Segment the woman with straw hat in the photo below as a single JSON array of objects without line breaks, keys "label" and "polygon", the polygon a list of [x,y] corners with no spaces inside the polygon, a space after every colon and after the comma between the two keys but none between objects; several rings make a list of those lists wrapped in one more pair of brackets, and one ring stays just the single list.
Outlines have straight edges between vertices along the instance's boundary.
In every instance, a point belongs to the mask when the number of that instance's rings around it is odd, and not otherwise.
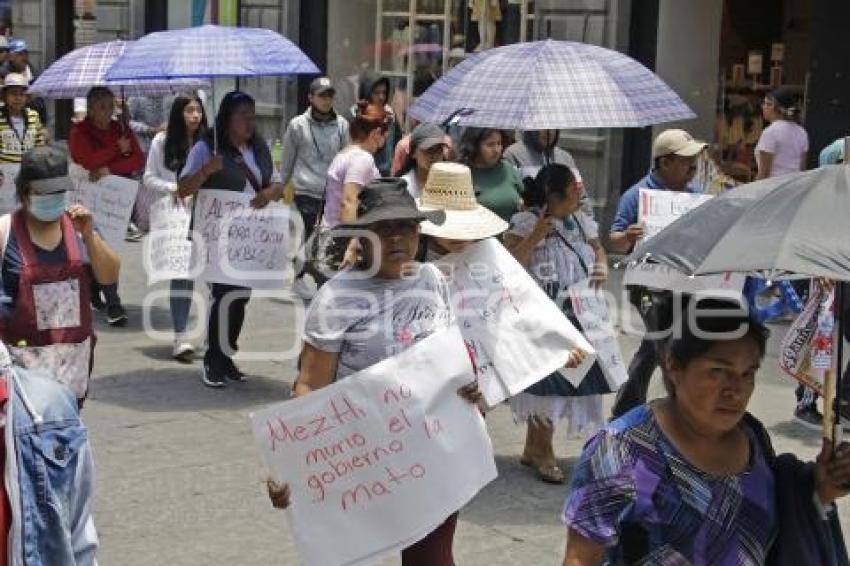
[{"label": "woman with straw hat", "polygon": [[[583,225],[584,216],[577,216],[582,192],[570,168],[560,163],[544,166],[534,180],[529,182],[523,197],[527,208],[512,217],[510,232],[505,236],[505,245],[551,298],[561,305],[574,325],[581,328],[571,309],[571,300],[562,300],[569,287],[600,277],[599,260],[587,235],[587,227]],[[557,465],[552,442],[556,422],[566,418],[570,434],[593,432],[604,423],[601,394],[611,392],[600,366],[596,362],[577,389],[559,373],[555,373],[511,399],[511,406],[517,421],[528,421],[528,429],[522,463],[536,469],[541,480],[548,483],[564,483],[564,473]]]}]

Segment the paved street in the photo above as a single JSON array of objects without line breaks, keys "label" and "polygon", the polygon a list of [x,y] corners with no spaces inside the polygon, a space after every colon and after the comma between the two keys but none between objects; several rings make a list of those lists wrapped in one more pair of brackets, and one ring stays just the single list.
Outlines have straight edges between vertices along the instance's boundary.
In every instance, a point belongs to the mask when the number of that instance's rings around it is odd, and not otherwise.
[{"label": "paved street", "polygon": [[[141,261],[142,244],[127,244],[121,279],[122,295],[131,318],[128,329],[108,329],[100,322],[94,383],[83,415],[91,431],[97,466],[96,520],[101,538],[100,563],[109,566],[281,565],[298,563],[284,513],[271,509],[262,483],[264,472],[248,426],[247,414],[254,409],[287,397],[294,374],[293,361],[244,361],[239,364],[250,375],[248,383],[233,385],[222,391],[207,389],[200,383],[198,365],[182,365],[170,359],[170,341],[154,341],[142,331],[142,303],[147,292]],[[568,488],[542,484],[518,463],[525,429],[514,426],[506,406],[488,415],[500,476],[462,512],[455,547],[459,565],[558,565],[563,554],[564,532],[558,517]],[[804,457],[813,457],[819,445],[818,435],[792,423],[793,386],[777,374],[775,356],[765,362],[750,409],[767,425],[778,451],[792,451]],[[241,344],[244,351],[278,351],[292,348],[296,338],[292,304],[280,299],[252,300]],[[557,436],[556,448],[566,470],[574,464],[582,442]],[[170,323],[165,294],[148,311],[155,327],[166,330]],[[622,339],[625,357],[629,360],[637,340],[627,335]],[[850,515],[850,506],[843,504],[844,523]]]}]

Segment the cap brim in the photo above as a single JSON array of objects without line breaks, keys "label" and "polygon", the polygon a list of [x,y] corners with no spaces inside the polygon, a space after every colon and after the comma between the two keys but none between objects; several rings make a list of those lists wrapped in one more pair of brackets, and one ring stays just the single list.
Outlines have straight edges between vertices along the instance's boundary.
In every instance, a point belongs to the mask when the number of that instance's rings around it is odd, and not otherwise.
[{"label": "cap brim", "polygon": [[322,88],[312,91],[313,96],[314,95],[319,95],[327,93],[335,94],[336,92],[335,88],[329,87],[325,87],[327,88]]},{"label": "cap brim", "polygon": [[67,192],[73,188],[73,184],[71,178],[67,176],[45,179],[33,180],[29,182],[33,194],[47,195],[62,192]]},{"label": "cap brim", "polygon": [[685,157],[692,157],[697,155],[703,151],[708,145],[707,143],[693,141],[688,143],[688,145],[681,149],[677,151],[673,152],[673,154],[678,156]]},{"label": "cap brim", "polygon": [[440,145],[446,146],[447,144],[445,138],[441,137],[442,138],[429,138],[424,140],[416,145],[416,150],[424,150],[426,151]]},{"label": "cap brim", "polygon": [[333,229],[336,230],[363,229],[375,223],[384,221],[405,220],[415,220],[421,222],[428,222],[439,225],[445,221],[446,216],[443,210],[425,211],[412,210],[409,208],[386,207],[386,208],[368,213],[351,222],[339,225]]},{"label": "cap brim", "polygon": [[[499,235],[508,229],[509,224],[500,217],[488,209],[480,205],[474,210],[445,210],[445,221],[439,225],[429,222],[423,222],[420,228],[421,233],[430,236],[461,241],[479,240]],[[433,210],[426,207],[419,207],[424,212],[429,212]]]}]

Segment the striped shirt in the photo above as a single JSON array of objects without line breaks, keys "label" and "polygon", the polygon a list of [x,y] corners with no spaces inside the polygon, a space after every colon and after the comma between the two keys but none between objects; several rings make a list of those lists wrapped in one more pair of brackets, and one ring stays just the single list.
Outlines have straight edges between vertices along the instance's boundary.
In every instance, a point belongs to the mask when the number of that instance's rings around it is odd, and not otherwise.
[{"label": "striped shirt", "polygon": [[23,128],[15,127],[14,119],[9,116],[4,109],[0,111],[0,163],[20,163],[23,154],[34,147],[46,144],[43,127],[37,112],[30,108],[24,108]]}]

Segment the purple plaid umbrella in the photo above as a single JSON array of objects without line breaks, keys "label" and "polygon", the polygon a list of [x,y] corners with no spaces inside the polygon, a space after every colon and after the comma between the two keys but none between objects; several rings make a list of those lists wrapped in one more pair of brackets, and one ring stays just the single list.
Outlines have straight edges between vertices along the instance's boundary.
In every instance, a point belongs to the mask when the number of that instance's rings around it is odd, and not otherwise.
[{"label": "purple plaid umbrella", "polygon": [[485,51],[464,61],[428,88],[409,110],[410,115],[423,122],[442,123],[453,117],[458,125],[525,130],[625,127],[636,127],[694,118],[695,114],[667,84],[640,63],[621,53],[594,45],[562,41],[547,40],[511,45]]},{"label": "purple plaid umbrella", "polygon": [[271,30],[258,28],[206,25],[191,28],[151,33],[136,41],[119,59],[107,74],[109,80],[238,77],[279,76],[303,74],[319,74],[320,70],[296,45],[281,35]]},{"label": "purple plaid umbrella", "polygon": [[110,88],[116,95],[129,96],[161,96],[209,87],[209,81],[197,79],[189,79],[146,81],[123,80],[119,81],[107,81],[105,77],[108,70],[132,42],[117,40],[79,48],[65,55],[46,69],[28,89],[30,93],[53,99],[84,97],[93,86],[104,86]]}]

